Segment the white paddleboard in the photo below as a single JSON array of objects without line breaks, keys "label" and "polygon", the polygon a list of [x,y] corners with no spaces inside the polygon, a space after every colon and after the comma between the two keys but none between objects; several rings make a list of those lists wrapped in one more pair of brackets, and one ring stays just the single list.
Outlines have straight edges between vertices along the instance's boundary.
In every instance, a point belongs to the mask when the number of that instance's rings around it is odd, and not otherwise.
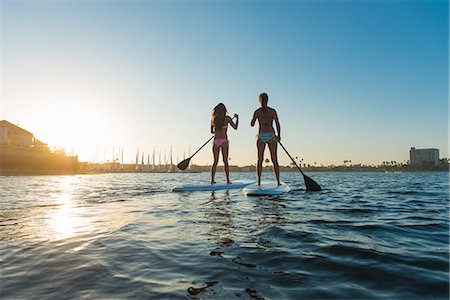
[{"label": "white paddleboard", "polygon": [[255,183],[255,181],[253,180],[235,180],[237,181],[233,181],[231,184],[221,183],[212,184],[194,185],[187,185],[174,187],[171,192],[182,192],[205,191],[227,190],[232,189],[240,189],[251,184]]},{"label": "white paddleboard", "polygon": [[290,188],[286,183],[282,182],[281,182],[280,186],[277,186],[275,181],[263,181],[260,186],[255,183],[247,186],[241,191],[246,195],[251,196],[278,195],[289,192]]}]

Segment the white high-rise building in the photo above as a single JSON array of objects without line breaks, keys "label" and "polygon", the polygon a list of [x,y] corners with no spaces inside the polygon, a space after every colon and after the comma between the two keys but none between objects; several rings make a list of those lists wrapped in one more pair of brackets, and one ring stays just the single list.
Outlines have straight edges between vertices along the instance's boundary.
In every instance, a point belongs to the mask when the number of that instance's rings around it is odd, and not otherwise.
[{"label": "white high-rise building", "polygon": [[417,149],[413,146],[410,150],[410,164],[413,165],[422,165],[431,164],[438,165],[439,163],[439,150],[437,149],[432,148],[426,149]]}]

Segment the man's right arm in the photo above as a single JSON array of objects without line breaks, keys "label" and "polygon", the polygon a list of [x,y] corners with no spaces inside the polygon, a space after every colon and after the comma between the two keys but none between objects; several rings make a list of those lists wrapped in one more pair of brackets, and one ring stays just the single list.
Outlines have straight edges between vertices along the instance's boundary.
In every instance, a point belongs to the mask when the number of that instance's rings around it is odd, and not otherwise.
[{"label": "man's right arm", "polygon": [[251,126],[253,127],[255,124],[257,118],[257,114],[255,110],[253,117],[251,121]]}]

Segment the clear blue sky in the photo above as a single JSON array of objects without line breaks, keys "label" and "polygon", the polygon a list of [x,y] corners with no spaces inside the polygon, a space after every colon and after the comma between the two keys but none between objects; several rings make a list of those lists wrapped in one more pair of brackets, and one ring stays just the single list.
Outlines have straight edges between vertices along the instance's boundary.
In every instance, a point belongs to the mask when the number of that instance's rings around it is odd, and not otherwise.
[{"label": "clear blue sky", "polygon": [[[448,157],[449,1],[202,1],[1,1],[2,60],[1,73],[2,118],[18,124],[51,145],[62,146],[79,154],[81,160],[102,159],[105,154],[110,157],[113,148],[124,147],[126,161],[133,160],[137,149],[167,153],[172,146],[175,159],[182,159],[183,152],[194,151],[208,139],[211,110],[219,102],[225,103],[230,114],[237,113],[241,116],[239,131],[229,130],[231,163],[243,165],[256,163],[255,139],[256,129],[249,126],[253,111],[258,107],[258,96],[262,91],[269,93],[269,105],[277,109],[282,125],[282,141],[293,156],[302,157],[306,163],[340,164],[349,158],[353,163],[378,164],[386,160],[407,161],[410,147],[440,148],[441,157]],[[206,164],[212,161],[210,150],[205,148],[194,158],[194,163]],[[280,152],[280,163],[289,164],[289,158]]]}]

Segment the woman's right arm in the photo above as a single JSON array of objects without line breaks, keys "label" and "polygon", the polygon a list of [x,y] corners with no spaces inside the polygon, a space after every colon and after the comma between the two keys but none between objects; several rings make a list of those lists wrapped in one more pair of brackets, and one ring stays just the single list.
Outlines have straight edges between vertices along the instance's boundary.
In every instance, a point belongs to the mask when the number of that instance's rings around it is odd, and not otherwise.
[{"label": "woman's right arm", "polygon": [[234,114],[234,118],[236,118],[236,122],[233,122],[233,120],[231,117],[229,121],[231,126],[236,130],[237,130],[239,121],[239,116],[236,114]]}]

